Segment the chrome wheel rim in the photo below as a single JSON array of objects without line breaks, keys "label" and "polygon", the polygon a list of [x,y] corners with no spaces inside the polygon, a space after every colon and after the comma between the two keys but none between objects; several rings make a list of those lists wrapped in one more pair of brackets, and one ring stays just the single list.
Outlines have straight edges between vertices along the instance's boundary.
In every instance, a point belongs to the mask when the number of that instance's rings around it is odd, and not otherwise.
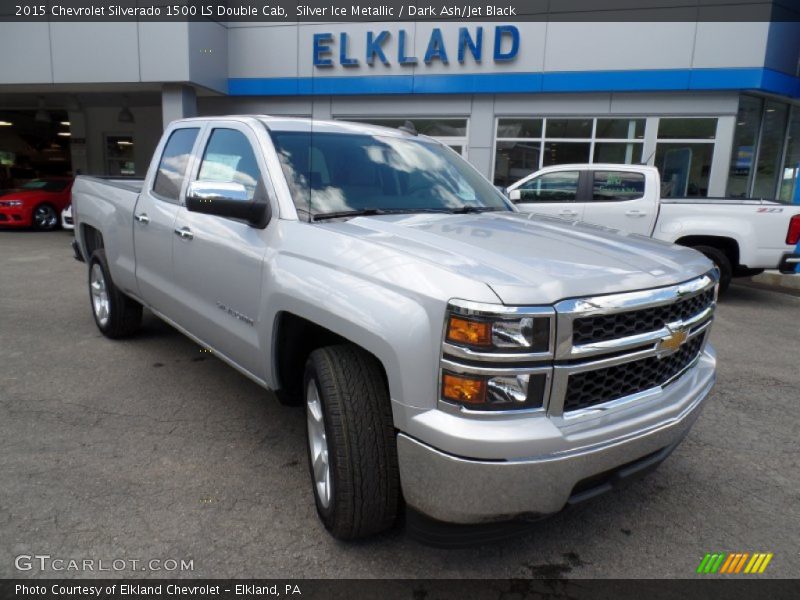
[{"label": "chrome wheel rim", "polygon": [[320,503],[324,508],[328,508],[331,502],[332,490],[331,472],[324,420],[319,392],[315,380],[310,380],[306,391],[307,433],[312,471],[316,492]]},{"label": "chrome wheel rim", "polygon": [[38,206],[34,211],[34,221],[37,227],[49,229],[55,227],[57,220],[57,214],[53,208],[45,205],[46,206]]},{"label": "chrome wheel rim", "polygon": [[90,289],[94,314],[99,324],[104,327],[108,322],[110,310],[108,293],[102,269],[97,262],[92,267],[90,277]]}]

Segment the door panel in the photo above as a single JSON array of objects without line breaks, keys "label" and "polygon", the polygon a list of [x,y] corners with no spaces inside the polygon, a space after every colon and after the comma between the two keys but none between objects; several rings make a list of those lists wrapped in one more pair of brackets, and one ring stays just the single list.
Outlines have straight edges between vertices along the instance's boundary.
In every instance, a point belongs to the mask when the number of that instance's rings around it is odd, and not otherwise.
[{"label": "door panel", "polygon": [[[185,206],[180,209],[171,234],[180,314],[176,321],[206,343],[257,376],[263,376],[265,355],[259,342],[257,325],[261,310],[263,263],[272,229],[260,229],[240,220],[188,211]],[[226,122],[211,125],[205,141],[203,155],[193,171],[192,180],[212,182],[235,182],[244,185],[251,199],[267,198],[265,172],[255,136],[245,125]]]},{"label": "door panel", "polygon": [[177,128],[171,133],[164,147],[153,181],[146,181],[134,209],[133,233],[136,262],[136,278],[139,295],[148,304],[173,320],[178,311],[176,300],[177,291],[173,271],[173,235],[174,224],[179,208],[179,200],[195,143],[199,134],[200,128]]},{"label": "door panel", "polygon": [[646,181],[645,174],[630,171],[593,171],[589,179],[589,195],[583,219],[588,222],[643,235],[650,235],[657,215],[657,200],[652,196],[655,182]]},{"label": "door panel", "polygon": [[579,194],[580,170],[573,171],[560,171],[545,173],[533,177],[511,187],[508,191],[519,190],[520,198],[514,202],[520,210],[525,212],[549,215],[571,220],[583,220],[585,204],[579,201]]},{"label": "door panel", "polygon": [[173,234],[175,274],[181,310],[177,322],[205,342],[252,372],[259,374],[263,371],[263,354],[260,350],[256,324],[260,316],[262,280],[262,266],[267,247],[263,238],[265,231],[231,219],[191,212],[182,207],[175,223],[175,230],[191,231],[191,239]]}]

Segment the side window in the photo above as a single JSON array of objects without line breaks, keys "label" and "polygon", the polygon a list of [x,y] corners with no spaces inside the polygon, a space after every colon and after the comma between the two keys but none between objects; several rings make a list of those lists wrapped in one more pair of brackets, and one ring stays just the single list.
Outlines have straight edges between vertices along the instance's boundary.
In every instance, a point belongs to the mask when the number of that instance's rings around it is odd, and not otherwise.
[{"label": "side window", "polygon": [[258,165],[251,143],[245,135],[238,130],[218,128],[213,130],[204,153],[198,176],[198,181],[221,183],[237,183],[243,185],[247,193],[248,201],[252,200],[260,180],[260,173]]},{"label": "side window", "polygon": [[639,199],[644,196],[645,184],[645,178],[643,174],[639,173],[619,171],[596,171],[593,175],[593,185],[592,198],[596,201],[619,201]]},{"label": "side window", "polygon": [[531,202],[559,202],[574,201],[577,196],[579,177],[579,171],[564,171],[560,172],[548,173],[532,179],[520,186],[520,200]]},{"label": "side window", "polygon": [[186,173],[193,146],[199,132],[199,128],[183,128],[174,130],[168,140],[163,152],[158,168],[153,186],[153,192],[169,200],[178,201],[182,184]]}]

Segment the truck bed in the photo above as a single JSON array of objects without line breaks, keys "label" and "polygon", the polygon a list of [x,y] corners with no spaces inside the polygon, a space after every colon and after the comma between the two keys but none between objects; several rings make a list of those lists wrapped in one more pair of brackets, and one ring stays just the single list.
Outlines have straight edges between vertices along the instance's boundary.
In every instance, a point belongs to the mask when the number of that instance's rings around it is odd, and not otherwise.
[{"label": "truck bed", "polygon": [[722,205],[785,205],[776,201],[761,199],[733,198],[728,197],[680,197],[676,198],[661,198],[661,204],[699,204]]},{"label": "truck bed", "polygon": [[133,213],[145,179],[111,177],[77,176],[72,189],[72,205],[76,228],[75,236],[84,235],[85,228],[90,227],[102,233],[108,262],[117,285],[126,291],[135,290],[135,275],[133,243]]}]

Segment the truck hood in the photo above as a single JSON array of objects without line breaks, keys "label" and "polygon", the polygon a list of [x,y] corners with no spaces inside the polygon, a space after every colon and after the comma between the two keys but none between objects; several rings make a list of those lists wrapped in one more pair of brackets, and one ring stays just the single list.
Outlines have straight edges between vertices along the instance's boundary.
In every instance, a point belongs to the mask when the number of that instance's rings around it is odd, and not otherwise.
[{"label": "truck hood", "polygon": [[632,234],[627,234],[601,227],[522,213],[496,212],[475,214],[425,214],[358,217],[348,221],[321,225],[334,227],[341,233],[392,249],[487,284],[504,304],[548,304],[565,298],[636,290],[669,285],[700,275],[713,267],[709,260],[696,251]]}]

